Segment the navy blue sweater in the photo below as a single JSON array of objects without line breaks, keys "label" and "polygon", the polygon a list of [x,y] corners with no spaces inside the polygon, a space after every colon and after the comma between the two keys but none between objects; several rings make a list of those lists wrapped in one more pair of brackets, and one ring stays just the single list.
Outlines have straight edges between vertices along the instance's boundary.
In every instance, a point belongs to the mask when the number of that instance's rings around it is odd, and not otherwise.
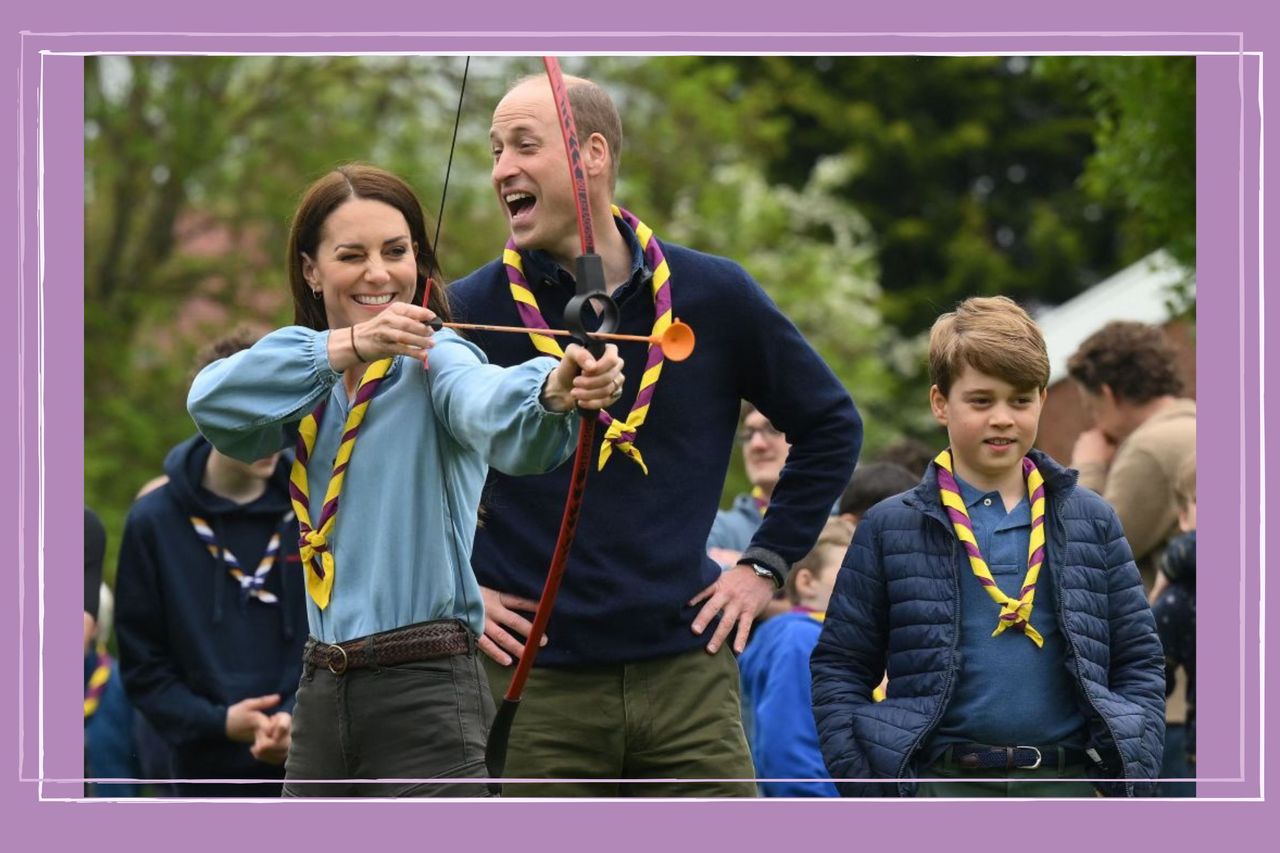
[{"label": "navy blue sweater", "polygon": [[[765,519],[746,553],[783,573],[807,552],[852,472],[861,445],[862,425],[851,399],[829,368],[751,277],[734,262],[664,243],[675,315],[692,326],[697,336],[697,350],[684,363],[666,362],[636,444],[650,470],[647,477],[636,463],[616,452],[601,472],[592,466],[576,540],[537,664],[555,666],[643,660],[682,652],[706,643],[688,628],[697,610],[686,602],[720,575],[720,569],[706,554],[707,535],[715,517],[737,429],[741,399],[752,401],[793,445]],[[475,541],[472,564],[482,585],[537,600],[550,562],[570,479],[571,464],[543,476],[510,477],[491,471],[483,498],[486,514]],[[491,324],[521,324],[499,259],[450,286],[449,297],[458,320]],[[620,306],[620,332],[649,335],[654,321],[654,305],[638,245],[630,229],[618,223],[633,249],[633,277],[613,293]],[[556,327],[574,290],[572,277],[540,253],[524,254],[525,274],[548,322]],[[526,334],[476,333],[472,336],[493,363],[510,366],[537,354]],[[609,413],[625,419],[640,387],[647,344],[625,342],[619,349],[627,364],[625,392]],[[605,430],[597,430],[596,453]]]},{"label": "navy blue sweater", "polygon": [[[199,485],[212,447],[198,435],[171,450],[164,466],[170,482],[138,500],[129,513],[120,550],[116,594],[116,625],[121,674],[130,699],[172,748],[175,778],[281,778],[284,769],[258,762],[250,754],[248,744],[230,742],[225,735],[226,707],[245,698],[278,693],[283,699],[279,710],[291,711],[301,670],[301,651],[306,638],[305,587],[297,555],[297,522],[283,520],[288,510],[288,463],[282,458],[264,496],[244,506],[218,496]],[[241,604],[239,584],[196,535],[189,517],[194,513],[203,518],[248,572],[257,568],[273,532],[282,531],[281,551],[264,587],[278,597],[279,603],[267,605],[253,598]]]}]

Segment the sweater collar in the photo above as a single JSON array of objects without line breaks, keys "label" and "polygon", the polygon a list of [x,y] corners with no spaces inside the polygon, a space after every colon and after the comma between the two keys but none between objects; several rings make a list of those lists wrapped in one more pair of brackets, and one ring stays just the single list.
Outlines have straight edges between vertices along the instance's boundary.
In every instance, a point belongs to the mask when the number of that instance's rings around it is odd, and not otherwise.
[{"label": "sweater collar", "polygon": [[[526,280],[532,285],[541,287],[560,285],[574,288],[575,282],[572,273],[562,267],[544,250],[521,251],[524,262]],[[626,242],[631,255],[631,276],[626,286],[637,281],[645,282],[653,273],[644,266],[644,254],[638,238],[631,227],[620,218],[614,217],[615,224]]]}]

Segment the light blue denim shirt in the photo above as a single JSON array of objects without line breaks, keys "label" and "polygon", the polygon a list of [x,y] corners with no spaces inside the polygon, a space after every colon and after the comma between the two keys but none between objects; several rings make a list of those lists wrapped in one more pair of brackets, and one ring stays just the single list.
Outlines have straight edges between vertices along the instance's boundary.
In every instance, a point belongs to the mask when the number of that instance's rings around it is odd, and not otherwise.
[{"label": "light blue denim shirt", "polygon": [[[328,608],[322,610],[308,597],[310,633],[324,642],[339,642],[428,620],[453,617],[463,620],[477,636],[483,632],[484,618],[480,590],[470,566],[480,495],[490,466],[509,474],[541,473],[560,465],[571,453],[580,420],[576,413],[549,413],[539,402],[541,388],[557,361],[542,357],[506,369],[488,364],[480,349],[448,329],[436,333],[428,372],[416,360],[398,356],[368,409],[352,454],[329,544],[335,559],[334,584]],[[209,365],[195,378],[187,407],[203,435],[223,453],[248,462],[294,444],[299,421],[327,397],[328,403],[307,468],[313,520],[317,519],[350,405],[340,375],[331,369],[327,353],[328,333],[295,326],[274,331],[251,348]]]}]

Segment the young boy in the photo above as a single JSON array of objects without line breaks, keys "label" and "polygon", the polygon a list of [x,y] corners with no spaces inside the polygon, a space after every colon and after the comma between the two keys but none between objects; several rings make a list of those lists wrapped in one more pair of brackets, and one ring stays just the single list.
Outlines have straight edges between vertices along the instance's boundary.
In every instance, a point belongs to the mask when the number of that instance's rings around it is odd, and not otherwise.
[{"label": "young boy", "polygon": [[[853,537],[853,526],[838,517],[827,521],[813,550],[793,566],[785,587],[793,609],[762,623],[739,659],[743,690],[744,719],[749,720],[749,743],[759,779],[825,779],[827,774],[818,745],[810,696],[809,657],[817,640],[841,561]],[[832,782],[786,782],[762,782],[759,789],[765,797],[837,797],[837,792]]]},{"label": "young boy", "polygon": [[[1026,313],[1007,297],[968,299],[935,323],[930,338],[931,409],[948,433],[950,446],[936,457],[918,486],[873,508],[860,523],[838,579],[812,662],[814,712],[825,762],[843,796],[1074,796],[1151,795],[1160,764],[1164,730],[1164,659],[1132,555],[1115,514],[1099,496],[1076,485],[1076,474],[1032,448],[1050,371],[1042,333]],[[887,667],[888,698],[875,704],[871,693]]]},{"label": "young boy", "polygon": [[[208,781],[184,783],[175,790],[182,796],[279,797],[291,735],[292,713],[307,635],[304,582],[298,561],[298,526],[289,498],[289,464],[277,454],[248,464],[220,453],[198,434],[170,450],[165,462],[167,482],[137,500],[126,519],[117,572],[116,626],[121,676],[130,700],[170,747],[173,778]],[[217,341],[199,356],[197,368],[251,346],[256,336],[242,331]],[[262,784],[238,784],[219,780],[262,780]]]}]

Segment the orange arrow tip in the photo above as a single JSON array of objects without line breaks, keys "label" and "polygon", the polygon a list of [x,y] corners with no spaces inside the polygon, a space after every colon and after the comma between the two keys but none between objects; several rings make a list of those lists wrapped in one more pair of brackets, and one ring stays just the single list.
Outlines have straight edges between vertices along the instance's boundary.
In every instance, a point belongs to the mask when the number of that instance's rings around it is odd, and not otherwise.
[{"label": "orange arrow tip", "polygon": [[678,362],[687,359],[693,352],[695,345],[695,336],[691,327],[677,318],[662,334],[660,343],[664,356],[670,360]]}]

